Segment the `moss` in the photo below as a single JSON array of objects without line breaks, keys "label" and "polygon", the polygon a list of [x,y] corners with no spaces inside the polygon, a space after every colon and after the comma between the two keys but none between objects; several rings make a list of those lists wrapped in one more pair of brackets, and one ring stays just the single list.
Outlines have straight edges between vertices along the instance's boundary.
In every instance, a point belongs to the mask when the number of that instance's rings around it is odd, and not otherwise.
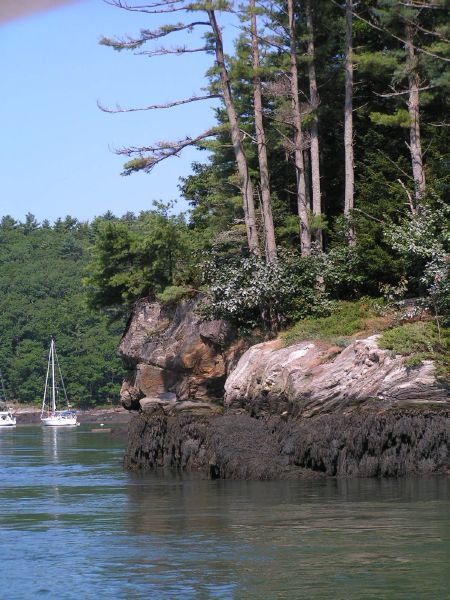
[{"label": "moss", "polygon": [[346,347],[357,334],[371,335],[380,331],[389,325],[389,319],[380,317],[377,313],[379,301],[364,298],[357,302],[338,302],[329,317],[309,317],[298,322],[281,336],[285,345],[288,346],[306,339],[320,339],[336,345],[342,348]]},{"label": "moss", "polygon": [[437,323],[430,321],[420,321],[422,322],[409,323],[384,331],[378,343],[381,348],[391,350],[393,353],[407,356],[405,363],[406,368],[413,368],[421,365],[424,360],[433,360],[436,364],[436,373],[439,378],[450,383],[450,328],[437,327]]}]

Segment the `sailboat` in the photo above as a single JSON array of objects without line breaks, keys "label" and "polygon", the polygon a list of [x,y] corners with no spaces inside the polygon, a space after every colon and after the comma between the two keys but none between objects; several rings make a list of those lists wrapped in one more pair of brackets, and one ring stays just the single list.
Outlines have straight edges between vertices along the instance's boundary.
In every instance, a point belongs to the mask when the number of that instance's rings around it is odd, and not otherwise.
[{"label": "sailboat", "polygon": [[13,414],[11,410],[7,405],[6,395],[3,377],[0,370],[1,390],[0,415],[0,427],[12,427],[16,426],[16,418]]},{"label": "sailboat", "polygon": [[[44,394],[42,403],[41,420],[42,424],[48,426],[77,426],[77,417],[76,412],[72,410],[68,401],[65,387],[56,351],[54,339],[52,337],[50,346]],[[67,408],[63,410],[58,409],[59,399],[61,390],[64,396],[64,402]]]}]

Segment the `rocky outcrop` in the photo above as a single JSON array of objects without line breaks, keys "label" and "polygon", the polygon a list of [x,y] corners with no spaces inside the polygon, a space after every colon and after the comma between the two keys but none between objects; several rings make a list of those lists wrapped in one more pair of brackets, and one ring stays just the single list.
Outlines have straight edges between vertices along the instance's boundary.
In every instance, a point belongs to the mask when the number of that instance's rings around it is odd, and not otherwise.
[{"label": "rocky outcrop", "polygon": [[288,410],[290,414],[305,417],[334,413],[348,414],[360,408],[381,411],[401,407],[427,405],[450,407],[449,388],[436,380],[433,363],[427,360],[420,368],[409,369],[404,366],[404,359],[378,347],[377,336],[355,341],[333,358],[336,349],[325,348],[319,343],[306,341],[286,348],[281,347],[280,339],[252,346],[241,358],[225,384],[225,407],[244,408],[253,414],[278,413]]},{"label": "rocky outcrop", "polygon": [[122,389],[122,404],[137,413],[130,423],[125,466],[133,470],[164,469],[197,470],[207,477],[264,479],[333,476],[394,476],[429,473],[449,473],[450,403],[448,388],[436,379],[433,362],[426,362],[419,368],[407,369],[402,358],[377,347],[377,336],[355,341],[343,350],[315,341],[306,341],[284,349],[279,339],[246,348],[228,324],[222,321],[205,322],[196,312],[201,298],[195,298],[170,308],[143,300],[137,304],[120,346],[120,352],[129,372]]},{"label": "rocky outcrop", "polygon": [[179,303],[175,306],[166,306],[143,299],[137,303],[121,341],[119,352],[129,373],[123,384],[121,392],[121,400],[124,407],[130,410],[137,410],[141,408],[140,401],[144,398],[165,400],[164,396],[167,392],[172,393],[177,400],[221,400],[227,375],[247,346],[237,338],[234,329],[224,321],[205,321],[196,313],[202,298],[198,297]]}]

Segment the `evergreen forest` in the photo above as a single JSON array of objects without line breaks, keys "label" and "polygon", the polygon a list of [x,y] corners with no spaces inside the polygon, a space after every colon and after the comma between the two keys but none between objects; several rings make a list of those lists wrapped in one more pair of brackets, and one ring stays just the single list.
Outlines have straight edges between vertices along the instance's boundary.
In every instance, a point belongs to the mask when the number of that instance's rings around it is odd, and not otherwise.
[{"label": "evergreen forest", "polygon": [[48,222],[38,223],[32,214],[28,214],[23,222],[18,222],[9,216],[4,216],[0,223],[0,333],[0,365],[8,401],[17,401],[21,403],[38,404],[42,402],[50,340],[54,336],[65,384],[70,401],[79,408],[116,404],[123,373],[121,363],[117,355],[117,348],[124,323],[118,315],[113,323],[107,312],[95,313],[87,307],[86,290],[81,283],[86,272],[90,249],[94,243],[97,229],[104,220],[113,217],[109,215],[96,219],[92,224],[82,223],[69,216],[58,220],[52,225]]}]

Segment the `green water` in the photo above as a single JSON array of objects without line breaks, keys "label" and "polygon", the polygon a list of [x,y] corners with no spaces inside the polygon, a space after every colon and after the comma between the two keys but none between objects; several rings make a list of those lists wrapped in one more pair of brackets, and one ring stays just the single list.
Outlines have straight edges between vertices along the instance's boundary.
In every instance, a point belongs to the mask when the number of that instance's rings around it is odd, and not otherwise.
[{"label": "green water", "polygon": [[446,478],[288,482],[230,482],[155,476],[135,477],[121,470],[124,439],[86,427],[60,430],[26,426],[0,431],[0,461],[2,477],[0,492],[0,596],[1,600],[52,599],[292,599],[386,599],[431,600],[450,599],[450,481]]}]

